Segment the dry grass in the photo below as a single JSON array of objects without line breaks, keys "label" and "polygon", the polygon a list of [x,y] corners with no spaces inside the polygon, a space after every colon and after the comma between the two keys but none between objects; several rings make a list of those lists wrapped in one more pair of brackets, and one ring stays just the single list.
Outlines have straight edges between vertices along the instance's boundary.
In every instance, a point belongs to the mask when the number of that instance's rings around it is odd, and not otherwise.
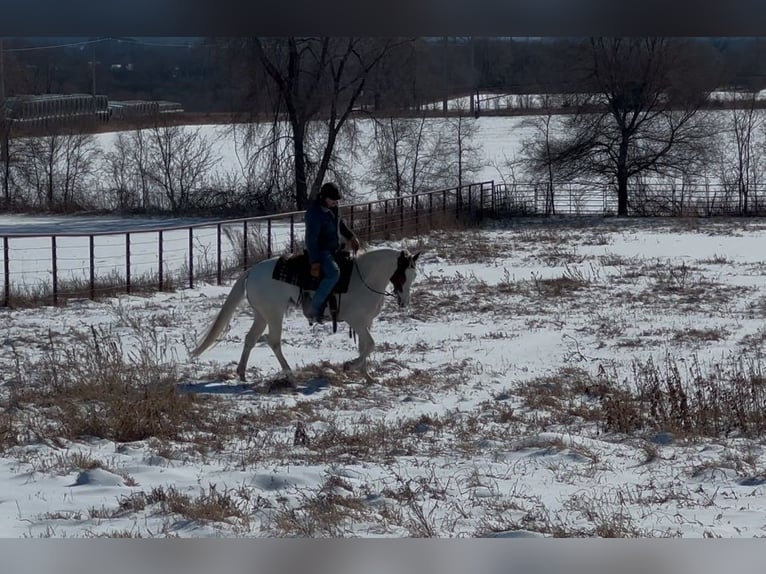
[{"label": "dry grass", "polygon": [[96,437],[125,442],[154,438],[162,440],[179,440],[187,438],[186,432],[201,433],[212,430],[223,431],[229,423],[217,413],[220,402],[216,398],[180,393],[176,387],[177,373],[173,365],[158,361],[151,344],[140,346],[130,360],[118,336],[93,328],[87,334],[75,335],[65,343],[51,333],[40,357],[19,357],[10,390],[2,405],[0,416],[4,449],[20,444],[47,440],[56,441],[61,439],[76,440],[85,437]]},{"label": "dry grass", "polygon": [[[60,524],[86,519],[105,521],[135,515],[211,523],[236,533],[316,537],[354,536],[362,531],[374,534],[426,537],[449,534],[460,520],[476,520],[479,535],[523,529],[554,537],[630,537],[678,535],[673,529],[660,532],[644,529],[635,509],[706,503],[682,488],[624,486],[567,493],[556,512],[525,492],[506,492],[512,476],[525,477],[525,458],[532,458],[558,481],[574,485],[611,463],[600,447],[588,447],[577,436],[631,448],[630,460],[647,472],[666,461],[667,452],[652,437],[668,432],[678,444],[736,436],[757,439],[766,431],[766,385],[759,348],[766,337],[760,329],[738,340],[743,352],[708,365],[677,350],[728,341],[736,328],[723,319],[720,327],[681,328],[667,323],[637,325],[649,310],[709,312],[749,291],[716,283],[701,265],[726,264],[723,258],[681,264],[606,256],[582,259],[576,245],[608,245],[608,227],[597,231],[527,226],[499,245],[474,232],[435,231],[419,241],[431,256],[451,262],[491,263],[504,249],[522,250],[536,270],[540,261],[556,267],[541,275],[500,268],[503,277],[494,285],[471,273],[420,275],[413,291],[411,317],[443,321],[446,329],[452,316],[478,314],[484,330],[446,333],[439,341],[410,343],[380,341],[372,362],[379,384],[359,384],[358,374],[344,372],[340,363],[321,362],[294,373],[301,389],[321,384],[321,393],[282,391],[261,380],[240,400],[179,390],[180,370],[156,333],[178,322],[178,317],[155,314],[144,320],[117,309],[120,325],[142,335],[132,350],[124,348],[125,339],[95,328],[67,341],[52,333],[35,357],[14,349],[16,362],[0,406],[0,447],[11,454],[30,444],[59,445],[96,436],[120,442],[143,441],[151,455],[179,464],[212,461],[246,472],[265,467],[320,465],[380,468],[381,483],[367,477],[352,481],[330,472],[320,486],[296,487],[262,498],[250,487],[220,488],[214,484],[188,491],[167,484],[121,497],[116,508],[96,507],[78,514],[54,511],[47,516],[54,536]],[[511,350],[508,368],[481,365],[480,355],[466,356],[466,350],[507,343],[509,349],[528,331],[553,326],[565,343],[562,367],[537,377],[515,369]],[[132,480],[110,461],[77,451],[27,461],[36,472],[63,473],[99,467]],[[762,474],[756,453],[743,451],[680,469],[690,477],[726,470],[756,482]],[[520,461],[503,480],[503,495],[471,498],[465,494],[478,486],[493,494],[492,461],[505,469],[516,455]],[[627,356],[632,350],[646,358],[648,346],[669,347],[676,353],[659,362]],[[430,462],[446,456],[462,473],[450,479]],[[132,529],[107,531],[91,536],[138,537],[141,533]],[[611,344],[625,350],[625,357],[604,358],[600,350]],[[481,459],[486,465],[472,474],[464,469],[466,461]],[[514,317],[517,328],[491,325],[492,319]],[[207,374],[211,380],[226,379],[220,366]],[[448,392],[455,402],[446,407],[441,396]],[[431,358],[437,350],[446,357],[440,363]],[[407,415],[389,416],[402,405]],[[150,535],[172,533],[170,526]],[[417,475],[404,477],[403,467]]]}]

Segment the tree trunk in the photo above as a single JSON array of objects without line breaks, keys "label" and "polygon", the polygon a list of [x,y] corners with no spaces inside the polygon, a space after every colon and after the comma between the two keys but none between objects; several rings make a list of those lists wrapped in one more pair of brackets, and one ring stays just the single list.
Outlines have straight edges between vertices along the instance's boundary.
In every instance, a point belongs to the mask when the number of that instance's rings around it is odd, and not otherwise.
[{"label": "tree trunk", "polygon": [[620,143],[617,170],[618,196],[618,216],[628,216],[628,171],[627,167],[628,145],[629,140],[627,135],[624,133]]},{"label": "tree trunk", "polygon": [[296,209],[301,210],[306,209],[308,205],[308,186],[307,181],[304,148],[305,125],[299,122],[293,122],[293,140],[294,152],[295,174],[295,201]]},{"label": "tree trunk", "polygon": [[11,203],[10,190],[10,160],[9,139],[8,132],[3,128],[3,132],[0,136],[0,155],[4,170],[3,183],[3,195],[6,208],[9,208]]}]

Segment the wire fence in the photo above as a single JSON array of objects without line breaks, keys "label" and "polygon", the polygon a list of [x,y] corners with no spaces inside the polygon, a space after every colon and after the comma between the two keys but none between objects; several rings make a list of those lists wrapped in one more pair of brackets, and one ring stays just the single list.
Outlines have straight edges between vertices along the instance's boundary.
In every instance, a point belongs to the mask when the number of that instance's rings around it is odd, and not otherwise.
[{"label": "wire fence", "polygon": [[[51,303],[55,305],[73,298],[96,298],[107,295],[171,290],[207,282],[221,284],[233,274],[265,258],[303,250],[304,211],[265,216],[116,232],[72,232],[49,234],[0,234],[0,290],[4,307]],[[497,184],[492,180],[417,194],[343,206],[340,211],[351,228],[363,241],[392,240],[404,237],[414,237],[432,230],[474,225],[489,217],[580,215],[608,216],[617,214],[617,195],[614,187],[596,183],[572,183],[551,188],[542,184]],[[766,216],[766,188],[740,191],[722,186],[683,188],[643,185],[630,190],[627,213],[632,216]]]},{"label": "wire fence", "polygon": [[[716,185],[683,186],[653,185],[646,184],[630,188],[628,195],[628,216],[676,216],[699,217],[726,216],[766,216],[766,188],[755,188],[739,189],[734,186]],[[516,215],[594,215],[609,216],[618,214],[618,197],[614,186],[609,186],[602,183],[583,183],[558,184],[552,188],[545,184],[516,183],[512,184],[495,184],[495,193],[497,200],[496,210],[505,214]]]},{"label": "wire fence", "polygon": [[[50,303],[56,305],[73,298],[96,298],[107,295],[169,290],[209,281],[220,285],[232,274],[265,258],[303,250],[304,211],[266,216],[226,220],[188,225],[115,232],[72,232],[49,234],[7,234],[0,236],[2,255],[2,301],[4,306],[19,306]],[[488,215],[497,216],[499,204],[493,181],[487,181],[411,195],[343,206],[342,215],[361,240],[388,240],[417,235],[435,229],[473,224]]]}]

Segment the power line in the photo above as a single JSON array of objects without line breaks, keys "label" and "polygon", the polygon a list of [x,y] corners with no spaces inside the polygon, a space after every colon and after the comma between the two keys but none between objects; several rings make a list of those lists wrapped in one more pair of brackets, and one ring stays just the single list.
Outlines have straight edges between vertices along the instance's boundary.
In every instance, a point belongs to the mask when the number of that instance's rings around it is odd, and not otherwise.
[{"label": "power line", "polygon": [[82,46],[112,41],[114,42],[153,47],[171,47],[188,48],[192,46],[193,42],[181,43],[172,43],[144,41],[133,38],[102,37],[90,40],[86,40],[62,44],[46,45],[35,46],[15,48],[5,48],[5,52],[26,52],[65,48]]},{"label": "power line", "polygon": [[112,38],[118,42],[122,42],[134,44],[143,46],[160,47],[175,47],[188,48],[194,44],[191,42],[179,44],[172,43],[158,42],[151,42],[130,38],[128,39]]},{"label": "power line", "polygon": [[17,48],[6,48],[4,52],[16,52],[35,51],[80,46],[103,42],[113,39],[108,37],[106,38],[100,38],[92,40],[81,41],[72,43],[54,45],[36,46]]}]

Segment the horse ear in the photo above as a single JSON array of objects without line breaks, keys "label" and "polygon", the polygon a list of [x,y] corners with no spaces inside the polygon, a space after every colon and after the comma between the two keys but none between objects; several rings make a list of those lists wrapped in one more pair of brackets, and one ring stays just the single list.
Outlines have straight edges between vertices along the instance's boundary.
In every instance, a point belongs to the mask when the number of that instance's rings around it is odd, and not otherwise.
[{"label": "horse ear", "polygon": [[422,252],[418,252],[412,256],[412,262],[414,263],[416,262],[418,258],[421,253]]}]

